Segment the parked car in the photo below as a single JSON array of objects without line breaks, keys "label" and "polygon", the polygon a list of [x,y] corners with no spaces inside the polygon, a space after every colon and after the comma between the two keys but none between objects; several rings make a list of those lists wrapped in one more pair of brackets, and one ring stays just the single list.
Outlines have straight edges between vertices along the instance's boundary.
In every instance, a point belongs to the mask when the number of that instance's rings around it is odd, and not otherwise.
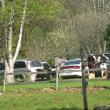
[{"label": "parked car", "polygon": [[49,62],[41,62],[44,68],[44,70],[48,72],[49,71],[51,71],[51,68],[49,64],[47,63]]},{"label": "parked car", "polygon": [[103,54],[109,58],[110,61],[110,53],[105,53]]},{"label": "parked car", "polygon": [[37,77],[38,78],[44,79],[48,80],[51,79],[51,68],[49,64],[47,63],[49,62],[41,62],[41,63],[43,67],[43,72],[38,72]]},{"label": "parked car", "polygon": [[25,60],[16,60],[14,66],[14,72],[34,72],[43,71],[44,68],[43,67],[40,61],[36,60],[27,60],[29,61]]},{"label": "parked car", "polygon": [[73,59],[69,60],[62,66],[60,68],[59,76],[63,78],[68,77],[72,78],[74,76],[82,76],[81,67],[82,69],[81,64],[81,59],[79,58],[75,58],[77,59]]},{"label": "parked car", "polygon": [[4,63],[0,63],[0,73],[3,73],[5,68]]},{"label": "parked car", "polygon": [[[44,71],[44,68],[40,61],[36,60],[30,60],[22,59],[18,59],[20,60],[16,60],[14,64],[14,76],[17,81],[17,79],[24,80],[26,76],[27,71],[28,72],[36,72],[37,75],[37,72],[41,72]],[[0,73],[4,73],[4,71],[5,67],[3,63],[0,63]]]},{"label": "parked car", "polygon": [[[19,59],[20,60],[16,60],[14,64],[14,70],[15,74],[17,72],[32,72],[43,71],[44,69],[44,68],[40,61],[36,60],[30,60],[28,61],[24,59],[23,60]],[[4,64],[2,63],[0,63],[0,71],[5,69]]]}]

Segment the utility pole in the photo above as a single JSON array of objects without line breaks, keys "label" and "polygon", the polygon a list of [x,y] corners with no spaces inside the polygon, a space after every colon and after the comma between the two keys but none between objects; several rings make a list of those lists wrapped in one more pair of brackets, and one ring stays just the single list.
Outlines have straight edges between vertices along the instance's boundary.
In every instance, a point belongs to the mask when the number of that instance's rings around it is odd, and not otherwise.
[{"label": "utility pole", "polygon": [[82,66],[82,90],[83,98],[84,110],[88,110],[87,96],[86,88],[87,84],[84,71],[83,72],[84,68],[84,57],[83,48],[81,48],[80,51],[81,60],[82,64],[81,62]]}]

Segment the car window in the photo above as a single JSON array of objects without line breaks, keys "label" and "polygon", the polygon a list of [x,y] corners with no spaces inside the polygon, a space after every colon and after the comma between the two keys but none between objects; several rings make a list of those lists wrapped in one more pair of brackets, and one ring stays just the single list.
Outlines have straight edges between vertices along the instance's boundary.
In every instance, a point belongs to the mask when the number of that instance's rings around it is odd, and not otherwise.
[{"label": "car window", "polygon": [[43,63],[44,69],[49,69],[50,68],[48,64],[47,63]]},{"label": "car window", "polygon": [[31,61],[30,64],[31,67],[38,67],[42,66],[41,62],[37,61]]},{"label": "car window", "polygon": [[81,60],[71,60],[73,61],[69,61],[64,64],[66,66],[71,65],[80,64]]},{"label": "car window", "polygon": [[68,63],[67,61],[64,65],[66,66],[67,64],[67,66],[71,64],[70,60]]},{"label": "car window", "polygon": [[0,70],[4,70],[5,68],[4,64],[2,63],[0,63]]},{"label": "car window", "polygon": [[17,61],[16,63],[15,61],[14,68],[15,69],[22,68],[26,68],[26,63],[22,61]]},{"label": "car window", "polygon": [[106,55],[110,60],[110,53],[105,53],[105,57]]},{"label": "car window", "polygon": [[74,60],[76,61],[71,61],[71,65],[78,64],[80,64],[81,61],[79,60]]}]

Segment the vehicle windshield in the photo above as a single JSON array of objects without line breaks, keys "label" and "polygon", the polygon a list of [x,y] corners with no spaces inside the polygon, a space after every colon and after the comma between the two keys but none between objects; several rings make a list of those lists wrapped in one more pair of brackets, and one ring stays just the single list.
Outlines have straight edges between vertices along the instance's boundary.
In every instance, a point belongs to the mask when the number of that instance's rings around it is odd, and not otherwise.
[{"label": "vehicle windshield", "polygon": [[49,69],[50,68],[48,64],[47,63],[43,63],[44,69]]},{"label": "vehicle windshield", "polygon": [[106,55],[109,59],[110,61],[110,53],[105,53],[105,57]]},{"label": "vehicle windshield", "polygon": [[73,61],[69,61],[64,64],[65,65],[71,65],[80,64],[81,60],[71,60]]},{"label": "vehicle windshield", "polygon": [[5,65],[2,63],[0,63],[0,70],[4,70],[5,69]]},{"label": "vehicle windshield", "polygon": [[16,61],[14,65],[14,69],[25,68],[26,68],[26,63],[23,61]]},{"label": "vehicle windshield", "polygon": [[31,67],[38,67],[42,66],[41,62],[37,61],[31,61],[30,64]]}]

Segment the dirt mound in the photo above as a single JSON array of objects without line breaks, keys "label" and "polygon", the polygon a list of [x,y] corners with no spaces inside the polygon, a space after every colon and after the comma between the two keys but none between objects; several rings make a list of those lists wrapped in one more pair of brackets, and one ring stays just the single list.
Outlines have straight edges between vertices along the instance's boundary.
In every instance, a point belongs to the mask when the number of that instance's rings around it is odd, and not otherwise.
[{"label": "dirt mound", "polygon": [[44,88],[40,90],[42,91],[40,92],[51,93],[57,91],[53,88]]},{"label": "dirt mound", "polygon": [[81,88],[74,88],[68,87],[63,89],[60,91],[69,92],[81,92]]},{"label": "dirt mound", "polygon": [[99,90],[105,90],[107,88],[101,87],[89,87],[88,89],[87,87],[87,91],[91,92],[95,92]]},{"label": "dirt mound", "polygon": [[0,93],[0,96],[4,95],[2,94],[4,93]]},{"label": "dirt mound", "polygon": [[104,105],[106,106],[102,106],[94,107],[94,110],[110,110],[110,105]]},{"label": "dirt mound", "polygon": [[[69,93],[74,92],[81,92],[82,90],[82,88],[78,87],[68,87],[61,89],[59,87],[58,91],[67,92],[71,92]],[[91,87],[87,88],[87,91],[90,92],[95,92],[99,90],[101,90],[110,89],[110,88],[106,87]],[[44,88],[40,90],[40,92],[47,93],[51,93],[56,92],[55,88],[51,88],[47,87],[49,88]]]},{"label": "dirt mound", "polygon": [[[31,93],[35,94],[38,93],[45,93],[49,94],[47,93],[61,92],[73,93],[82,92],[82,88],[80,87],[71,87],[61,88],[63,89],[59,88],[57,92],[56,89],[53,87],[46,87],[48,88],[38,89],[34,89],[30,88],[28,89],[20,89],[15,91],[10,91],[11,95],[12,93],[13,92],[13,94],[18,95],[23,95]],[[91,93],[98,91],[102,91],[108,89],[110,90],[110,87],[87,87],[87,92],[93,92]],[[0,97],[2,94],[3,93],[0,93]]]},{"label": "dirt mound", "polygon": [[[61,89],[61,91],[68,92],[81,92],[82,90],[82,88],[76,87],[67,87],[63,89]],[[91,87],[87,88],[87,91],[91,92],[95,92],[99,90],[101,90],[110,89],[110,88],[106,87]]]}]

